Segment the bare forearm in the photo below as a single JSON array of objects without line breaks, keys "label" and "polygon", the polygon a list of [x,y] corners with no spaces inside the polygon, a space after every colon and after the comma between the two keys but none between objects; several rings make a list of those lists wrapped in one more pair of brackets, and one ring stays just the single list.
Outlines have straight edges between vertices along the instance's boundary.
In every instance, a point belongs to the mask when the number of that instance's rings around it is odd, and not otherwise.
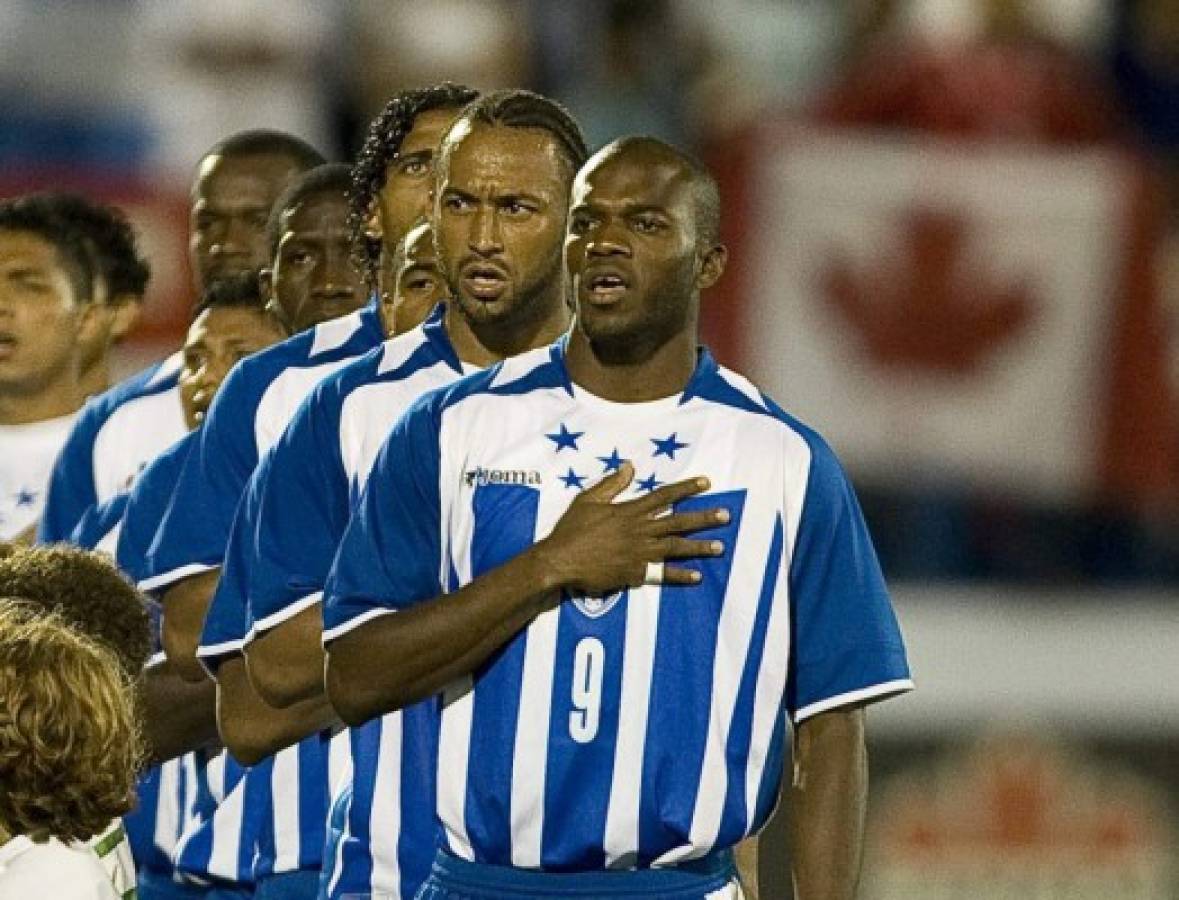
[{"label": "bare forearm", "polygon": [[244,658],[236,656],[217,667],[217,724],[227,749],[244,765],[252,765],[284,748],[337,723],[338,719],[325,698],[321,696],[302,701],[283,709],[277,709],[268,705],[254,692],[247,675]]},{"label": "bare forearm", "polygon": [[324,669],[325,659],[322,644],[322,606],[315,604],[257,638],[245,647],[245,656],[251,684],[264,701],[274,707],[283,708],[303,700],[324,696]]},{"label": "bare forearm", "polygon": [[540,613],[555,595],[556,587],[547,573],[543,553],[534,548],[452,594],[442,596],[391,615],[379,617],[334,641],[328,649],[327,684],[329,697],[345,722],[355,725],[386,712],[402,708],[434,694],[458,678],[471,673]]},{"label": "bare forearm", "polygon": [[167,660],[162,659],[147,668],[139,684],[139,694],[150,763],[157,764],[191,751],[218,744],[220,740],[217,730],[215,688],[213,681],[193,682],[181,678]]},{"label": "bare forearm", "polygon": [[796,743],[795,776],[790,795],[791,829],[791,855],[797,900],[853,900],[860,875],[868,777],[862,708],[849,708],[819,714],[801,725]]},{"label": "bare forearm", "polygon": [[162,599],[164,612],[162,634],[165,653],[179,675],[189,681],[200,682],[206,680],[207,676],[197,656],[204,621],[219,578],[220,569],[216,568],[178,581],[166,590]]}]

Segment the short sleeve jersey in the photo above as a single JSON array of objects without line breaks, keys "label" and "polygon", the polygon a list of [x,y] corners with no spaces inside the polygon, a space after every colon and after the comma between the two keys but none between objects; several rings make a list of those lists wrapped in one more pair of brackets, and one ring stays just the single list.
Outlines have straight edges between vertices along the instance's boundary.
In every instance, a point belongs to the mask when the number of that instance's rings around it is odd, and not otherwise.
[{"label": "short sleeve jersey", "polygon": [[88,401],[79,414],[53,469],[44,511],[38,528],[38,540],[43,543],[66,541],[88,509],[129,490],[132,482],[145,465],[187,432],[179,396],[178,379],[183,357],[178,353],[122,382]]},{"label": "short sleeve jersey", "polygon": [[186,460],[173,495],[148,552],[142,589],[161,589],[185,577],[220,566],[235,513],[248,480],[263,453],[278,439],[296,408],[320,379],[383,342],[384,336],[375,300],[363,309],[319,325],[245,359],[235,366],[220,388],[201,429],[198,444]]},{"label": "short sleeve jersey", "polygon": [[[321,599],[323,585],[354,504],[375,457],[398,416],[426,391],[457,381],[464,372],[444,328],[445,306],[438,306],[420,327],[391,340],[320,382],[252,476],[234,524],[222,574],[202,638],[200,656],[212,667],[228,653],[238,652],[250,633],[271,629]],[[417,751],[428,744],[434,720],[429,710],[419,709],[404,715],[392,714],[349,733],[350,744],[357,749],[354,774],[361,786],[348,803],[345,832],[323,864],[328,871],[328,896],[384,891],[411,898],[427,875],[435,847],[433,820],[419,814],[430,803],[431,759]],[[397,763],[370,751],[373,746],[398,746]],[[401,783],[394,796],[372,790],[372,784]],[[276,795],[275,804],[292,801]]]},{"label": "short sleeve jersey", "polygon": [[0,425],[0,540],[10,540],[19,536],[38,522],[44,509],[48,485],[54,462],[66,440],[77,414],[73,413],[65,416],[26,424]]},{"label": "short sleeve jersey", "polygon": [[678,509],[726,508],[731,521],[697,535],[724,541],[724,556],[686,562],[704,575],[700,586],[646,586],[596,597],[573,596],[539,616],[472,676],[445,692],[438,743],[436,809],[451,853],[486,864],[561,871],[672,865],[731,846],[764,825],[779,792],[787,725],[833,707],[902,692],[912,686],[898,627],[860,509],[834,454],[817,434],[786,414],[745,378],[719,366],[705,350],[683,393],[648,403],[621,404],[595,397],[569,381],[561,341],[426,396],[400,420],[378,457],[325,589],[325,641],[330,641],[365,622],[455,590],[526,550],[550,531],[579,491],[630,459],[637,474],[624,499],[690,476],[707,475],[711,489],[678,505]]}]

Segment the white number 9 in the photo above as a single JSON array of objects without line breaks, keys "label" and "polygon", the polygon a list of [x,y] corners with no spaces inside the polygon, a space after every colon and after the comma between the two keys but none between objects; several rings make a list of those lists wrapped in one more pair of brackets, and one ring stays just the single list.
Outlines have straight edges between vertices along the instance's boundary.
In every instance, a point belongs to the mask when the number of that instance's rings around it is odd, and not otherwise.
[{"label": "white number 9", "polygon": [[572,701],[574,709],[570,714],[569,724],[570,734],[574,741],[584,744],[593,740],[599,729],[601,700],[601,689],[604,671],[605,647],[597,637],[585,637],[577,644],[575,651],[572,684]]}]

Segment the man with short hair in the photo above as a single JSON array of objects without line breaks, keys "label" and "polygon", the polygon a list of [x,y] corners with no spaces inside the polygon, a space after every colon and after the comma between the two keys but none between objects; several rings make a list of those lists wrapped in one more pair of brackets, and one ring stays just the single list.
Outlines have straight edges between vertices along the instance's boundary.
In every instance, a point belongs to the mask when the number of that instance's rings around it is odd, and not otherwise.
[{"label": "man with short hair", "polygon": [[[569,325],[560,262],[569,184],[588,154],[576,124],[558,104],[527,91],[501,91],[468,104],[443,136],[435,182],[436,253],[415,257],[413,230],[399,256],[409,263],[398,271],[398,290],[437,269],[444,273],[452,299],[417,327],[320,382],[254,474],[240,508],[221,581],[202,641],[202,658],[217,670],[224,698],[230,680],[246,681],[233,639],[256,639],[246,647],[251,682],[263,691],[264,699],[285,707],[323,697],[320,592],[355,498],[392,423],[418,396],[502,357],[549,343]],[[433,719],[425,709],[372,724],[352,735],[354,782],[360,785],[346,811],[347,826],[325,883],[329,897],[374,890],[410,898],[424,878],[432,855],[432,824],[424,815],[431,763],[418,752]],[[407,786],[398,804],[376,796],[362,786],[395,778]],[[241,614],[244,603],[254,627],[246,636]]]},{"label": "man with short hair", "polygon": [[77,338],[96,314],[92,301],[95,280],[93,258],[82,234],[55,216],[45,203],[29,197],[0,202],[0,461],[0,541],[23,537],[39,519],[53,463],[84,399],[80,379]]},{"label": "man with short hair", "polygon": [[[66,541],[87,510],[128,490],[139,470],[186,433],[176,384],[181,362],[178,352],[92,399],[80,413],[54,470],[46,506],[37,534],[40,543]],[[198,298],[216,278],[255,273],[269,262],[266,226],[274,201],[294,176],[324,162],[322,155],[292,135],[271,131],[249,131],[230,136],[208,151],[199,164],[191,190],[189,259]],[[111,291],[124,284],[123,271],[128,289],[136,284],[129,258],[122,252],[123,263],[111,272]],[[112,243],[120,230],[111,229],[112,248],[125,242]]]},{"label": "man with short hair", "polygon": [[377,459],[324,589],[327,691],[342,719],[353,725],[424,700],[440,707],[436,802],[444,842],[420,897],[631,896],[740,897],[730,848],[766,823],[783,776],[786,713],[797,723],[793,863],[800,897],[851,898],[858,875],[866,783],[862,704],[912,688],[899,631],[860,510],[834,455],[819,437],[698,346],[699,293],[720,278],[727,254],[717,240],[717,187],[706,171],[663,142],[640,138],[614,142],[591,159],[574,180],[565,256],[579,315],[567,338],[426,396],[399,421]]}]

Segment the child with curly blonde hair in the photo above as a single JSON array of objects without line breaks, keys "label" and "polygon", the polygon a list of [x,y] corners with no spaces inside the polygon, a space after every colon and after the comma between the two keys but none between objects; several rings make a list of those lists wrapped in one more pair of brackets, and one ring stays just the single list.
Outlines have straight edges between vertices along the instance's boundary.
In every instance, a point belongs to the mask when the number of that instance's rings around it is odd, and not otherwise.
[{"label": "child with curly blonde hair", "polygon": [[72,900],[124,900],[135,895],[134,889],[117,891],[103,856],[115,851],[120,841],[85,844],[134,805],[134,779],[141,759],[141,744],[133,694],[126,674],[111,651],[67,626],[62,620],[19,600],[0,600],[0,900],[43,898]]}]

